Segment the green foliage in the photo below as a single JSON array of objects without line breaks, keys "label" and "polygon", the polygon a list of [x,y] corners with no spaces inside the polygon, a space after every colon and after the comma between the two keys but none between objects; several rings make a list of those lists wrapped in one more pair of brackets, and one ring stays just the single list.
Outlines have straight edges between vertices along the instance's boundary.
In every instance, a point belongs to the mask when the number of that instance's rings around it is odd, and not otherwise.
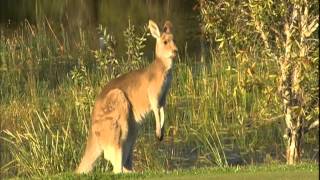
[{"label": "green foliage", "polygon": [[107,32],[106,28],[103,28],[100,24],[98,30],[101,35],[102,35],[99,40],[101,41],[100,44],[100,49],[94,51],[94,56],[96,59],[98,63],[98,69],[101,71],[110,74],[112,78],[113,77],[115,76],[116,67],[117,67],[119,63],[117,59],[116,58],[115,50],[114,48],[116,44],[116,42],[113,36],[107,33]]},{"label": "green foliage", "polygon": [[[9,143],[9,148],[14,160],[14,164],[17,164],[19,171],[17,175],[25,175],[32,176],[36,175],[41,176],[48,174],[48,172],[61,172],[70,170],[70,166],[76,162],[75,155],[79,153],[79,149],[76,148],[75,137],[71,134],[73,127],[71,128],[72,122],[69,118],[69,121],[63,124],[54,124],[45,113],[40,114],[37,111],[33,120],[29,121],[24,121],[20,128],[24,129],[20,131],[14,131],[4,130],[4,135],[3,140]],[[82,125],[86,126],[88,125],[84,124]]]},{"label": "green foliage", "polygon": [[127,54],[126,64],[127,64],[133,69],[134,69],[138,68],[141,63],[143,55],[144,55],[143,51],[142,51],[145,46],[145,44],[146,38],[148,34],[147,31],[148,31],[147,27],[144,27],[142,35],[138,35],[136,31],[135,26],[131,24],[130,19],[129,19],[127,28],[124,32],[123,34],[125,38],[127,50],[126,54]]},{"label": "green foliage", "polygon": [[247,1],[235,1],[237,0],[218,1],[205,0],[203,1],[199,1],[200,5],[200,12],[202,31],[206,35],[206,39],[210,42],[213,48],[224,49],[221,53],[225,53],[227,48],[228,53],[237,53],[238,50],[245,51],[254,51],[253,46],[257,46],[256,37],[254,30],[250,25],[250,20]]},{"label": "green foliage", "polygon": [[[286,120],[286,125],[291,129],[308,129],[308,126],[314,121],[318,121],[319,111],[319,99],[318,95],[319,89],[318,85],[319,73],[318,67],[319,61],[318,34],[314,33],[318,28],[318,2],[312,1],[279,1],[275,0],[261,1],[250,0],[244,1],[237,1],[231,0],[223,1],[199,0],[200,8],[200,15],[202,23],[202,30],[211,44],[212,51],[217,54],[228,55],[231,59],[235,59],[237,66],[230,69],[238,72],[238,85],[234,91],[233,95],[235,99],[243,97],[253,97],[256,93],[260,94],[261,92],[266,95],[252,102],[256,105],[237,105],[237,119],[248,119],[252,115],[241,117],[243,110],[249,110],[246,107],[252,108],[259,107],[258,118],[260,122],[266,119],[272,120],[281,118]],[[260,86],[258,91],[252,91],[252,86]],[[264,67],[256,73],[255,74],[256,67]],[[241,97],[236,97],[238,93]]]},{"label": "green foliage", "polygon": [[[206,128],[195,130],[191,129],[199,141],[200,147],[202,149],[206,152],[210,152],[210,155],[213,163],[220,167],[224,167],[229,165],[228,164],[226,156],[224,152],[224,148],[222,144],[216,128],[215,129],[214,121],[212,125],[209,125],[209,128]],[[212,129],[208,129],[210,128],[214,128]]]},{"label": "green foliage", "polygon": [[74,67],[71,71],[70,73],[71,77],[75,84],[80,85],[84,84],[87,76],[88,76],[87,74],[87,70],[85,66],[81,65],[80,68],[77,68],[75,65]]}]

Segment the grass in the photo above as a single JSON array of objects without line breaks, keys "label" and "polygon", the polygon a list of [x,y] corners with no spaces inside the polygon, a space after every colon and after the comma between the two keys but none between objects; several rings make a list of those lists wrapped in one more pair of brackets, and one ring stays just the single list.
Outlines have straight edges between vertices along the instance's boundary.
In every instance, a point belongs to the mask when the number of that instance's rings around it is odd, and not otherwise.
[{"label": "grass", "polygon": [[[20,177],[48,176],[59,173],[73,171],[81,158],[90,124],[90,114],[95,98],[105,84],[111,79],[123,73],[146,65],[152,60],[143,58],[141,53],[146,33],[137,33],[131,25],[125,34],[130,38],[127,52],[133,53],[132,60],[128,62],[125,56],[118,55],[112,45],[114,38],[103,32],[107,51],[102,53],[94,45],[98,39],[94,33],[82,29],[73,33],[66,32],[63,28],[50,29],[47,21],[35,28],[27,22],[10,35],[1,36],[0,53],[1,60],[0,65],[0,112],[1,116],[0,127],[0,165],[1,175],[7,177],[22,176]],[[134,153],[135,170],[149,172],[153,176],[152,172],[165,172],[181,168],[212,166],[226,167],[232,164],[249,164],[283,162],[284,142],[282,136],[283,123],[277,93],[276,85],[277,68],[275,62],[269,62],[259,55],[241,54],[234,55],[225,50],[220,53],[212,51],[205,62],[199,63],[197,59],[186,56],[182,59],[180,56],[174,63],[174,77],[165,111],[166,129],[164,143],[155,142],[154,131],[155,124],[152,115],[148,116],[141,129]],[[315,160],[312,156],[317,153],[313,149],[319,149],[318,135],[310,133],[304,142],[311,147],[305,150],[304,158]],[[109,166],[107,162],[99,160],[95,168],[96,174],[87,178],[97,178],[104,175]],[[129,176],[145,177],[145,174],[134,174]],[[207,172],[216,172],[214,168]]]},{"label": "grass", "polygon": [[74,179],[78,178],[85,179],[150,179],[154,180],[159,179],[173,179],[171,180],[180,179],[243,179],[282,179],[280,180],[287,179],[297,180],[303,179],[310,180],[319,178],[319,167],[315,164],[301,164],[296,166],[278,165],[272,164],[274,165],[254,166],[242,166],[223,168],[219,167],[213,168],[203,168],[183,169],[171,171],[162,172],[152,171],[148,171],[141,173],[136,173],[120,175],[117,175],[109,173],[92,173],[88,175],[76,175],[72,173],[65,173],[59,174],[52,176],[47,176],[44,178],[53,179]]}]

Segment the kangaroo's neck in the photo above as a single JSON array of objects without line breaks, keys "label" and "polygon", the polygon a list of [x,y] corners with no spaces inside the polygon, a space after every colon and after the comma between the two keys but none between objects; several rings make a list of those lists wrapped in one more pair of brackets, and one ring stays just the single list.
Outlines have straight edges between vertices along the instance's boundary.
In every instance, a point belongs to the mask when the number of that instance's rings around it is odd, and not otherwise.
[{"label": "kangaroo's neck", "polygon": [[171,70],[172,66],[172,59],[170,58],[157,58],[153,61],[155,62],[153,63],[156,67],[154,68],[159,69],[163,72],[166,72]]}]

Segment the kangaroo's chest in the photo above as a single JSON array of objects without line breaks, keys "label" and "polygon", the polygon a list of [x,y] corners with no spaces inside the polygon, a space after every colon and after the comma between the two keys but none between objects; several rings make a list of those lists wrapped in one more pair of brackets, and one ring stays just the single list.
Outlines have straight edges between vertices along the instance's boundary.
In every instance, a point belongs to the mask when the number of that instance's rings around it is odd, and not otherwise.
[{"label": "kangaroo's chest", "polygon": [[160,90],[159,93],[159,101],[160,101],[166,97],[164,96],[166,96],[171,85],[172,77],[172,72],[171,70],[167,72],[164,76],[162,84],[159,90]]}]

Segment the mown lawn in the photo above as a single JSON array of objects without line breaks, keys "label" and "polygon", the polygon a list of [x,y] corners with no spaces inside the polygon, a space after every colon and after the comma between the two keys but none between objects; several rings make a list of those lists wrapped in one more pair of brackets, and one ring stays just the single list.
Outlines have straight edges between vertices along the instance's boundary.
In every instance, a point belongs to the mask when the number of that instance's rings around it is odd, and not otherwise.
[{"label": "mown lawn", "polygon": [[230,179],[253,180],[257,179],[286,180],[313,180],[319,179],[319,171],[318,164],[302,164],[297,166],[277,165],[246,166],[238,167],[214,168],[199,168],[183,170],[178,170],[167,172],[144,172],[128,174],[116,175],[109,173],[95,172],[88,175],[76,175],[70,172],[51,176],[44,177],[40,177],[40,179],[150,179],[154,180],[163,179],[170,179],[174,180],[185,179],[195,180],[210,179],[225,180]]}]

